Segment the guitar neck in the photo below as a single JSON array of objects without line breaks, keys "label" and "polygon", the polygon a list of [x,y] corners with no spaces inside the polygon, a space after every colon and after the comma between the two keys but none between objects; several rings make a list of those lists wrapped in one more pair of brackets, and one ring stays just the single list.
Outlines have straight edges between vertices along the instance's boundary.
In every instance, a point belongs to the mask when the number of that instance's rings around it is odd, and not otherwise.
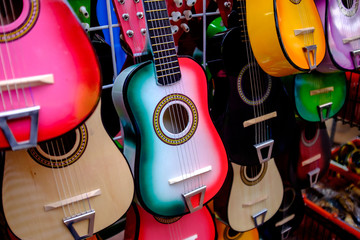
[{"label": "guitar neck", "polygon": [[169,19],[168,15],[167,6],[165,0],[146,0],[143,2],[146,19],[146,23],[149,35],[150,42],[156,73],[157,83],[161,85],[169,85],[174,83],[180,80],[181,76],[175,45],[172,33]]}]

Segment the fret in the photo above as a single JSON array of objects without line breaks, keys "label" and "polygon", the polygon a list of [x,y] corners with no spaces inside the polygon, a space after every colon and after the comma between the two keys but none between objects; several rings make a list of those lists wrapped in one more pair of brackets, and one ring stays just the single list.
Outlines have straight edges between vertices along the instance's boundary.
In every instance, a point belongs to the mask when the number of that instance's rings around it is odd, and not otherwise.
[{"label": "fret", "polygon": [[163,37],[170,36],[172,36],[172,34],[166,34],[164,35],[157,35],[149,37],[151,38],[151,39]]},{"label": "fret", "polygon": [[153,64],[157,67],[168,64],[177,63],[177,61],[169,61],[171,62],[167,62],[158,64]]},{"label": "fret", "polygon": [[153,12],[166,11],[167,13],[167,11],[166,7],[165,9],[160,9],[148,10],[144,11],[148,13]]},{"label": "fret", "polygon": [[162,57],[157,57],[159,58],[154,57],[154,60],[158,60],[172,57],[177,57],[177,55],[175,54],[171,55],[170,55]]},{"label": "fret", "polygon": [[174,75],[179,74],[180,74],[180,70],[179,72],[175,72],[164,75],[157,76],[159,77],[157,78],[161,78]]},{"label": "fret", "polygon": [[145,1],[142,2],[146,3],[157,2],[164,1],[162,0],[154,0],[148,1],[149,0]]},{"label": "fret", "polygon": [[152,46],[156,46],[168,44],[174,43],[171,41],[166,42],[156,43],[152,44]]},{"label": "fret", "polygon": [[163,27],[149,28],[149,30],[154,30],[152,31],[156,30],[163,29],[169,28],[167,29],[171,30],[170,26],[161,26]]},{"label": "fret", "polygon": [[161,50],[153,51],[154,55],[156,53],[160,53],[161,52],[173,50],[176,51],[176,49],[174,48],[170,48]]},{"label": "fret", "polygon": [[151,22],[152,21],[166,20],[170,19],[167,17],[163,17],[165,18],[151,19],[147,20]]},{"label": "fret", "polygon": [[174,69],[179,68],[179,66],[175,66],[175,67],[168,68],[155,71],[159,73],[160,72],[166,71]]}]

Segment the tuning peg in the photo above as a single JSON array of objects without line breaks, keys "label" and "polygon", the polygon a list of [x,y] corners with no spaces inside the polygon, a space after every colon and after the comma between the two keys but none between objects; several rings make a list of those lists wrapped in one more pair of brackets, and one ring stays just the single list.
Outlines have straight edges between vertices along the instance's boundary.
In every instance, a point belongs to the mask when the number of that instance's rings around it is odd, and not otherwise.
[{"label": "tuning peg", "polygon": [[173,11],[171,14],[172,19],[175,23],[176,22],[180,19],[181,15],[182,14],[178,11]]},{"label": "tuning peg", "polygon": [[87,18],[89,17],[89,14],[85,6],[81,6],[79,9],[80,13],[82,13],[86,19]]},{"label": "tuning peg", "polygon": [[125,0],[118,0],[119,3],[123,5],[125,2]]},{"label": "tuning peg", "polygon": [[122,13],[122,17],[124,21],[128,21],[129,19],[129,14],[128,13],[124,13],[123,15]]},{"label": "tuning peg", "polygon": [[231,6],[231,2],[227,1],[225,3],[224,1],[224,5],[226,8],[230,8]]},{"label": "tuning peg", "polygon": [[181,27],[184,31],[185,32],[189,32],[190,30],[189,26],[185,23],[183,23],[180,25]]},{"label": "tuning peg", "polygon": [[176,6],[179,8],[183,5],[183,0],[174,0]]},{"label": "tuning peg", "polygon": [[191,10],[185,10],[183,11],[183,15],[184,15],[186,20],[190,20],[192,18],[192,14]]},{"label": "tuning peg", "polygon": [[144,16],[143,12],[137,12],[137,14],[136,14],[139,19],[142,19]]},{"label": "tuning peg", "polygon": [[134,31],[130,30],[126,30],[128,31],[126,33],[128,37],[132,38],[134,35]]},{"label": "tuning peg", "polygon": [[172,34],[176,34],[178,32],[179,28],[177,25],[171,25],[171,28]]},{"label": "tuning peg", "polygon": [[86,33],[87,32],[88,32],[90,28],[90,25],[87,23],[81,23],[82,26]]},{"label": "tuning peg", "polygon": [[197,0],[187,0],[187,6],[189,6],[190,7],[195,5],[196,1]]}]

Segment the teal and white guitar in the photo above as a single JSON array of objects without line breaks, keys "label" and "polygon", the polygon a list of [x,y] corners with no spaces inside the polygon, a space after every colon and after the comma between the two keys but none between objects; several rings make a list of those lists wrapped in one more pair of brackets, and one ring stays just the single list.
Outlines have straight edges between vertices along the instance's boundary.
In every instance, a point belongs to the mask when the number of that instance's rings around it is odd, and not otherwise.
[{"label": "teal and white guitar", "polygon": [[124,70],[115,80],[112,94],[114,104],[120,118],[124,140],[124,153],[134,173],[137,198],[143,207],[152,214],[160,216],[177,216],[198,210],[216,194],[224,182],[228,167],[228,163],[226,153],[220,138],[210,118],[207,102],[207,86],[205,73],[202,67],[190,58],[178,57],[176,51],[169,21],[165,0],[147,0],[143,1],[153,60],[132,66]]}]

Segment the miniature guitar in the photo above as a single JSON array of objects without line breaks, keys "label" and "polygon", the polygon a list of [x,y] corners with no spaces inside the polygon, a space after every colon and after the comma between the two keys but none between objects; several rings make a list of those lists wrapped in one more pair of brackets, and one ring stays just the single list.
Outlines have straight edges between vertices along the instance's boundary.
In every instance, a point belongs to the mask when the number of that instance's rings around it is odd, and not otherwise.
[{"label": "miniature guitar", "polygon": [[125,235],[124,239],[127,240],[150,240],[154,239],[165,240],[171,239],[198,240],[215,240],[216,233],[214,221],[209,210],[205,207],[198,211],[181,217],[162,218],[154,216],[147,212],[137,204],[133,203],[127,213],[126,218]]},{"label": "miniature guitar", "polygon": [[326,45],[325,44],[325,36],[321,20],[315,4],[313,0],[287,0],[279,1],[267,0],[257,1],[247,0],[247,9],[248,31],[250,40],[256,59],[263,70],[271,76],[281,77],[301,72],[308,72],[316,69],[325,56]]},{"label": "miniature guitar", "polygon": [[[17,1],[4,1],[6,16],[0,15],[0,22],[2,26],[0,32],[0,51],[2,70],[0,74],[0,139],[0,149],[10,148],[15,150],[33,147],[39,142],[53,138],[64,134],[82,123],[94,109],[100,94],[100,72],[96,56],[88,38],[72,11],[66,3],[60,0],[47,1],[41,0],[19,0]],[[9,13],[12,6],[15,15]]]},{"label": "miniature guitar", "polygon": [[3,206],[6,219],[13,233],[21,239],[82,239],[90,236],[114,223],[127,211],[133,198],[134,190],[133,179],[128,164],[119,150],[103,128],[100,117],[100,104],[95,111],[84,124],[60,137],[52,140],[41,143],[37,146],[28,150],[10,151],[6,152],[2,193]]},{"label": "miniature guitar", "polygon": [[293,100],[295,103],[295,110],[302,119],[312,122],[323,122],[328,119],[329,119],[337,114],[343,106],[345,101],[347,91],[346,86],[346,77],[344,72],[325,73],[315,72],[310,73],[305,73],[293,75],[283,79],[284,84],[290,87],[288,92],[293,93]]},{"label": "miniature guitar", "polygon": [[242,232],[251,230],[260,226],[269,220],[278,210],[283,198],[283,187],[281,177],[273,159],[271,159],[264,163],[252,166],[242,166],[231,162],[231,168],[224,183],[223,187],[215,197],[214,200],[214,211],[221,220],[227,224],[235,231]]},{"label": "miniature guitar", "polygon": [[301,122],[301,129],[299,147],[299,157],[297,162],[296,173],[297,181],[296,181],[301,188],[313,187],[325,174],[329,167],[331,155],[331,148],[330,141],[325,124],[321,123]]},{"label": "miniature guitar", "polygon": [[198,210],[216,194],[223,184],[228,166],[226,153],[219,136],[210,118],[207,102],[207,84],[204,71],[201,66],[189,58],[182,58],[177,56],[165,1],[151,0],[144,2],[144,6],[153,60],[127,68],[116,78],[112,92],[114,105],[120,117],[124,139],[124,153],[134,172],[137,196],[141,206],[154,215],[165,216],[174,216],[181,215]]},{"label": "miniature guitar", "polygon": [[341,70],[346,71],[358,71],[360,67],[360,25],[358,21],[360,16],[359,7],[359,0],[350,1],[334,0],[316,0],[315,3],[320,15],[324,28],[326,39],[327,51],[325,57],[318,70],[322,72],[332,72]]},{"label": "miniature guitar", "polygon": [[[241,16],[238,24],[242,27],[234,27],[225,32],[216,34],[214,37],[208,40],[209,50],[212,54],[208,54],[209,64],[209,68],[214,66],[215,71],[211,70],[214,77],[218,76],[220,71],[224,72],[226,76],[219,81],[215,80],[215,84],[214,105],[212,110],[214,118],[214,123],[225,146],[229,161],[245,166],[260,164],[278,155],[288,148],[289,141],[293,133],[293,128],[295,124],[295,119],[292,113],[292,106],[279,78],[274,78],[265,73],[257,63],[252,51],[249,41],[246,29],[246,8],[244,0],[239,0],[239,8],[242,12],[237,13]],[[209,62],[219,58],[222,59],[222,62],[213,64]]]}]

